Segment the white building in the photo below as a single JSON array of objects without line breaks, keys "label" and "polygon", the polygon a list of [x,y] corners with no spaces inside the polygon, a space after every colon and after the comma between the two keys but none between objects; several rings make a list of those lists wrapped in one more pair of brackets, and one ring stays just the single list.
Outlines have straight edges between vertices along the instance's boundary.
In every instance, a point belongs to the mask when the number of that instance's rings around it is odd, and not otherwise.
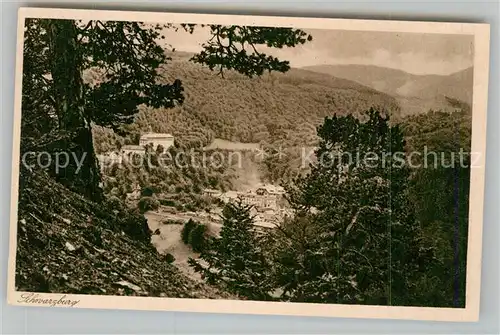
[{"label": "white building", "polygon": [[257,195],[281,195],[285,193],[285,191],[283,187],[269,184],[261,184],[259,185],[258,185],[255,191]]},{"label": "white building", "polygon": [[205,196],[209,196],[215,198],[220,198],[222,196],[222,192],[218,190],[210,189],[205,189],[203,192],[203,193]]},{"label": "white building", "polygon": [[145,146],[149,144],[153,144],[153,151],[154,149],[155,151],[160,144],[163,148],[165,150],[174,145],[174,138],[173,136],[169,134],[155,133],[148,133],[147,134],[143,134],[140,138],[139,145],[144,147]]}]

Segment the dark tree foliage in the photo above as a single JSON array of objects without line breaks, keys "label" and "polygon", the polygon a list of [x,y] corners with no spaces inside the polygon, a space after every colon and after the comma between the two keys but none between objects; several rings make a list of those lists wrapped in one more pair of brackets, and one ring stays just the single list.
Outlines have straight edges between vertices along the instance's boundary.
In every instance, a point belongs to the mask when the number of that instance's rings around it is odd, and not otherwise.
[{"label": "dark tree foliage", "polygon": [[140,199],[138,204],[138,208],[141,213],[144,213],[150,210],[154,210],[158,209],[159,205],[159,201],[151,197],[145,196]]},{"label": "dark tree foliage", "polygon": [[275,57],[270,56],[259,52],[255,46],[264,44],[268,47],[276,48],[291,47],[313,40],[311,36],[300,30],[293,30],[286,28],[262,27],[240,26],[220,26],[214,25],[210,27],[211,31],[211,38],[203,46],[204,50],[192,58],[194,62],[208,65],[211,70],[218,68],[220,74],[225,70],[232,69],[250,77],[262,75],[266,71],[270,72],[272,71],[287,72],[290,68],[288,61],[281,61]]},{"label": "dark tree foliage", "polygon": [[[109,196],[116,196],[124,200],[127,198],[127,194],[137,188],[147,192],[143,195],[155,194],[159,201],[165,206],[178,207],[178,210],[192,210],[206,208],[213,200],[204,196],[200,190],[207,188],[214,188],[222,190],[229,189],[234,178],[234,173],[228,163],[229,159],[224,158],[219,166],[211,164],[202,164],[198,161],[201,154],[197,152],[192,157],[190,152],[183,151],[171,146],[168,151],[172,157],[177,157],[177,163],[167,157],[158,156],[154,153],[149,157],[145,156],[142,164],[124,160],[121,165],[113,164],[104,167],[102,177],[104,195]],[[194,164],[190,164],[191,158],[196,159]],[[210,155],[211,151],[206,153]]]},{"label": "dark tree foliage", "polygon": [[207,230],[207,226],[202,224],[197,224],[191,231],[189,235],[189,244],[194,252],[202,252],[205,250],[207,237],[206,234]]},{"label": "dark tree foliage", "polygon": [[[301,243],[293,242],[297,235],[289,232],[282,235],[288,248],[280,250],[283,267],[296,269],[288,272],[288,282],[285,286],[285,293],[292,300],[312,302],[357,303],[389,305],[406,305],[414,303],[410,293],[414,291],[415,276],[425,267],[424,257],[428,251],[420,246],[420,233],[410,205],[407,200],[407,184],[410,173],[409,168],[400,161],[404,156],[404,141],[399,126],[390,126],[387,118],[371,108],[364,123],[351,116],[326,118],[324,124],[318,128],[318,134],[321,139],[316,154],[318,161],[312,166],[310,174],[295,180],[295,185],[289,188],[290,202],[297,212],[305,233],[300,239]],[[281,283],[287,281],[282,275],[280,279]],[[307,247],[302,246],[305,240]]]},{"label": "dark tree foliage", "polygon": [[189,238],[191,231],[195,228],[197,224],[191,219],[189,219],[184,225],[184,226],[181,232],[181,238],[184,243],[184,244],[188,245],[189,243]]},{"label": "dark tree foliage", "polygon": [[220,237],[209,239],[205,249],[200,256],[203,264],[193,259],[189,259],[189,264],[209,283],[222,287],[229,292],[254,300],[271,300],[269,293],[271,288],[266,272],[269,266],[261,250],[253,222],[253,218],[250,212],[252,207],[239,202],[227,204],[223,210]]},{"label": "dark tree foliage", "polygon": [[[460,113],[447,113],[439,111],[431,111],[425,114],[407,118],[403,124],[408,141],[407,152],[424,152],[425,146],[430,153],[427,159],[427,167],[423,166],[414,170],[410,185],[409,199],[415,206],[416,217],[421,224],[426,245],[436,250],[435,259],[427,264],[425,273],[420,279],[416,293],[424,306],[465,307],[466,261],[469,214],[469,196],[471,164],[471,128],[472,124],[470,106],[462,102],[450,99],[453,104],[461,109]],[[425,164],[425,156],[415,163]],[[460,149],[463,149],[463,155],[459,155]],[[440,153],[436,157],[434,153]]]},{"label": "dark tree foliage", "polygon": [[[139,22],[90,21],[86,22],[67,20],[41,19],[27,19],[25,33],[23,81],[23,100],[22,149],[48,149],[72,152],[79,158],[83,158],[83,166],[78,170],[74,163],[67,166],[55,176],[63,184],[96,201],[102,199],[102,191],[99,187],[100,176],[95,156],[91,130],[92,125],[110,127],[120,134],[123,125],[133,121],[140,105],[148,105],[155,108],[165,107],[170,108],[184,101],[182,83],[177,79],[168,84],[162,83],[158,68],[169,60],[158,41],[165,38],[162,34],[163,29],[180,29],[170,25],[150,25]],[[212,26],[213,39],[204,46],[204,50],[192,60],[212,68],[220,63],[223,69],[234,69],[249,76],[262,74],[263,70],[285,72],[288,64],[258,53],[255,47],[258,43],[274,47],[293,46],[306,42],[305,33],[298,30],[265,28],[247,28]],[[83,81],[89,70],[94,70],[95,79]],[[236,53],[232,40],[241,42],[241,51]],[[180,25],[191,33],[196,25]],[[253,47],[251,53],[244,49],[249,46]]]},{"label": "dark tree foliage", "polygon": [[206,246],[207,240],[207,226],[191,219],[190,219],[185,223],[181,233],[181,238],[184,244],[191,246],[192,250],[195,252],[200,252],[204,251]]},{"label": "dark tree foliage", "polygon": [[173,263],[175,261],[175,257],[172,254],[168,253],[165,256],[165,261],[168,263]]},{"label": "dark tree foliage", "polygon": [[153,188],[149,187],[144,187],[141,191],[141,196],[146,197],[152,197],[154,193],[154,192]]}]

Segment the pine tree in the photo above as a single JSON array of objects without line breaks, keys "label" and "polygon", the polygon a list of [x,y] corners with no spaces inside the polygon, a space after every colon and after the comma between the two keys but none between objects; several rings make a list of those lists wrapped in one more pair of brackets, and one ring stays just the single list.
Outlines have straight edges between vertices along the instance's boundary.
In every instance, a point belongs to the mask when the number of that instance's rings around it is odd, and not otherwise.
[{"label": "pine tree", "polygon": [[282,234],[289,247],[280,253],[290,252],[292,256],[277,258],[281,264],[283,259],[297,268],[295,276],[293,285],[288,285],[287,294],[291,300],[315,302],[354,303],[389,305],[409,304],[412,282],[419,266],[423,266],[419,241],[420,233],[407,198],[407,186],[410,174],[409,168],[404,162],[404,140],[398,125],[389,125],[389,119],[373,109],[367,111],[365,123],[352,116],[326,118],[324,124],[317,128],[320,142],[316,152],[317,162],[311,165],[311,172],[306,176],[297,178],[289,188],[290,202],[300,217],[307,221],[309,233],[306,237],[307,247],[297,254],[296,234]]},{"label": "pine tree", "polygon": [[210,239],[200,257],[200,261],[190,259],[189,263],[208,283],[218,285],[224,288],[229,292],[254,300],[270,300],[270,286],[266,273],[268,266],[258,241],[254,224],[254,219],[250,212],[252,207],[239,202],[226,204],[223,210],[220,237]]}]

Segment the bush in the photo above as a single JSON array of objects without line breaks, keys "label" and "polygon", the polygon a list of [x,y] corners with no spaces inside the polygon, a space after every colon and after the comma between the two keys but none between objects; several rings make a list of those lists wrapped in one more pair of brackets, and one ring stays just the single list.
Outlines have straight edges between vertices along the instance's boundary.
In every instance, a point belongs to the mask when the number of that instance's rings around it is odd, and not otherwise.
[{"label": "bush", "polygon": [[146,218],[140,214],[126,213],[122,212],[123,216],[120,219],[120,225],[124,233],[125,233],[135,240],[150,243],[151,234],[153,233],[150,229]]},{"label": "bush", "polygon": [[146,197],[152,197],[154,192],[152,188],[150,187],[144,187],[141,191],[141,196]]},{"label": "bush", "polygon": [[123,209],[123,207],[122,200],[116,196],[110,196],[107,200],[107,208],[111,209],[112,210],[119,210]]},{"label": "bush", "polygon": [[189,237],[192,230],[196,227],[197,223],[196,223],[191,219],[189,219],[189,220],[184,226],[181,232],[181,237],[184,244],[189,245]]},{"label": "bush", "polygon": [[184,223],[183,221],[179,220],[173,220],[165,219],[167,220],[163,220],[162,223],[164,225],[183,225]]},{"label": "bush", "polygon": [[187,245],[191,246],[192,250],[196,252],[201,252],[204,250],[206,243],[206,238],[207,226],[196,222],[191,219],[184,225],[181,235],[182,241]]},{"label": "bush", "polygon": [[185,205],[184,204],[184,208],[188,211],[195,212],[197,208],[192,204],[190,203]]},{"label": "bush", "polygon": [[160,199],[159,201],[161,205],[165,206],[174,207],[177,205],[175,201],[170,199]]},{"label": "bush", "polygon": [[168,253],[165,255],[165,259],[167,263],[173,263],[175,261],[175,257],[172,254]]},{"label": "bush", "polygon": [[144,213],[150,210],[154,210],[158,209],[160,204],[159,203],[157,200],[151,197],[144,197],[142,198],[141,198],[138,204],[138,208],[141,213]]},{"label": "bush", "polygon": [[191,246],[193,251],[196,252],[202,252],[204,249],[206,241],[205,235],[207,228],[205,225],[201,224],[197,224],[191,231],[189,235],[189,243]]}]

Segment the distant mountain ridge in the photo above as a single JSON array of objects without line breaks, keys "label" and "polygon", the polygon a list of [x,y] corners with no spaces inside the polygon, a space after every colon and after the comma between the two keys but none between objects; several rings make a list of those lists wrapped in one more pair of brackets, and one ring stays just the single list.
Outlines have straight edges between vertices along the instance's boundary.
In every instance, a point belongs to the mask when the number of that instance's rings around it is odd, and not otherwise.
[{"label": "distant mountain ridge", "polygon": [[319,65],[304,67],[304,69],[333,76],[339,78],[347,79],[372,88],[390,95],[396,98],[401,106],[404,114],[414,114],[431,109],[450,109],[445,97],[457,99],[470,105],[472,101],[473,77],[473,68],[471,67],[449,75],[418,75],[409,73],[401,70],[370,65]]}]

